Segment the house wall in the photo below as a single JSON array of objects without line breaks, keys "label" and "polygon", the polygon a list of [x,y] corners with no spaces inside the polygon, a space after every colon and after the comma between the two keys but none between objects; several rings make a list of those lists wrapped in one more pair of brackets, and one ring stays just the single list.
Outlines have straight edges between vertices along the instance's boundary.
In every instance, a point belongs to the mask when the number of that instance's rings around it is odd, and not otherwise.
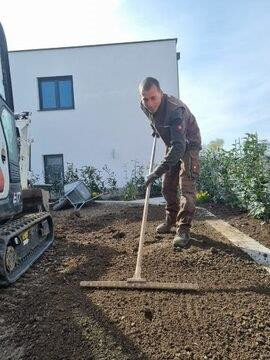
[{"label": "house wall", "polygon": [[[123,183],[126,169],[130,173],[135,161],[141,164],[148,164],[152,143],[151,131],[146,118],[139,107],[138,84],[145,76],[152,76],[158,78],[164,91],[178,97],[178,80],[176,50],[176,39],[167,40],[80,47],[19,51],[9,52],[13,89],[15,112],[28,111],[32,112],[31,136],[34,140],[32,147],[32,168],[35,174],[43,174],[43,162],[42,155],[64,153],[64,163],[71,162],[76,166],[91,165],[100,168],[106,164],[115,172],[119,181]],[[75,109],[67,110],[39,111],[38,77],[63,76],[72,74],[74,91]],[[159,143],[157,153],[157,161],[163,156],[163,146]]]}]

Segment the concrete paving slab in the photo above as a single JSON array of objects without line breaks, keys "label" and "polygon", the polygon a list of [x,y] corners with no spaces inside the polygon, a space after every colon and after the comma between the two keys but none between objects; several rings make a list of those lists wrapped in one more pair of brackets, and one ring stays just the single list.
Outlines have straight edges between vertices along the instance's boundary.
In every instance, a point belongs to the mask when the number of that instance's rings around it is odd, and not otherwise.
[{"label": "concrete paving slab", "polygon": [[[136,200],[127,201],[109,200],[98,200],[94,201],[97,203],[114,204],[122,204],[131,205],[133,204],[144,205],[144,199],[140,199]],[[166,202],[165,201],[163,197],[157,197],[155,198],[150,198],[149,200],[149,204],[154,205],[165,205]]]}]

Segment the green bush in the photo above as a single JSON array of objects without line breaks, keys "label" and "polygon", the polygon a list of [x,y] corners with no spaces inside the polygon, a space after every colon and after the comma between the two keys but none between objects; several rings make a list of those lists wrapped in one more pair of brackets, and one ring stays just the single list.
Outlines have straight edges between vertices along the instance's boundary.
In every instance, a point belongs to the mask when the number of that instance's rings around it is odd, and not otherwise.
[{"label": "green bush", "polygon": [[75,181],[79,180],[79,170],[76,168],[75,168],[73,163],[67,163],[66,172],[65,170],[64,177],[64,183],[67,184],[68,184]]},{"label": "green bush", "polygon": [[131,172],[130,180],[129,178],[124,188],[124,199],[127,200],[133,200],[144,197],[145,192],[146,188],[145,187],[145,178],[144,174],[145,170],[143,165],[138,164],[137,161],[134,161],[134,166]]},{"label": "green bush", "polygon": [[[146,190],[145,184],[146,176],[149,170],[147,169],[142,165],[138,164],[138,162],[134,160],[134,166],[131,172],[130,178],[128,179],[124,188],[124,199],[127,200],[134,200],[144,198]],[[161,190],[162,182],[161,178],[159,178],[152,183],[150,196],[153,197],[160,196],[161,194]]]},{"label": "green bush", "polygon": [[102,178],[101,172],[99,170],[92,166],[86,165],[88,166],[83,166],[80,170],[80,177],[91,192],[94,192],[99,194],[105,191],[105,187],[104,182]]},{"label": "green bush", "polygon": [[29,181],[31,185],[33,185],[37,184],[40,180],[40,176],[39,174],[35,174],[32,170],[30,173],[30,177]]},{"label": "green bush", "polygon": [[117,182],[115,173],[109,169],[107,165],[105,165],[102,169],[103,173],[105,173],[104,182],[104,186],[106,191],[113,192],[117,189]]},{"label": "green bush", "polygon": [[211,149],[206,149],[201,152],[201,174],[198,184],[199,191],[207,191],[211,198],[215,202],[220,202],[240,209],[247,210],[252,217],[268,220],[270,216],[270,161],[266,154],[267,147],[265,143],[259,141],[256,134],[249,134],[241,141],[235,142],[232,149],[227,151],[220,148],[215,150]]},{"label": "green bush", "polygon": [[207,191],[199,191],[198,193],[197,191],[196,198],[196,202],[197,204],[201,204],[209,201],[210,197],[210,196]]},{"label": "green bush", "polygon": [[98,195],[104,192],[114,191],[117,187],[117,183],[116,178],[114,172],[109,169],[107,165],[104,166],[101,171],[90,165],[83,166],[79,169],[75,167],[73,163],[67,163],[66,170],[64,176],[64,180],[65,184],[67,184],[78,180],[82,180],[88,188],[92,194]]}]

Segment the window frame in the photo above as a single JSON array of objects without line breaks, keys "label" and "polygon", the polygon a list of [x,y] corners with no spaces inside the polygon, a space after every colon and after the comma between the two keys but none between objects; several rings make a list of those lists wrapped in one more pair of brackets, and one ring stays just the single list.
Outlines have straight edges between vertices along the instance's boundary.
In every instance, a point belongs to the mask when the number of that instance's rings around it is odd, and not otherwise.
[{"label": "window frame", "polygon": [[[75,109],[74,97],[73,80],[73,76],[71,75],[67,75],[65,76],[61,76],[43,77],[39,77],[37,78],[38,82],[39,102],[39,111],[47,111],[64,110],[68,110]],[[56,107],[50,108],[44,107],[43,105],[42,82],[46,82],[44,81],[51,81],[55,83],[55,88],[54,86],[55,93]],[[72,102],[71,106],[60,106],[60,96],[59,85],[59,81],[63,81],[64,80],[70,80],[71,84],[71,102]]]}]

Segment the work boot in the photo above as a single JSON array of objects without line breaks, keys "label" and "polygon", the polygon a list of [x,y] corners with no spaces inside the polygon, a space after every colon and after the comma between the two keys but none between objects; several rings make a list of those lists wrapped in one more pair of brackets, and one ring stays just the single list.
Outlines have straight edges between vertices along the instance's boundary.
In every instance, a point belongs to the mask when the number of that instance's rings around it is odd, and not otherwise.
[{"label": "work boot", "polygon": [[170,233],[173,226],[174,226],[167,218],[166,221],[163,223],[157,226],[156,231],[157,233],[162,234]]},{"label": "work boot", "polygon": [[175,251],[179,251],[184,248],[188,245],[190,241],[190,237],[189,232],[181,232],[183,233],[179,233],[174,237],[173,244],[173,248]]}]

